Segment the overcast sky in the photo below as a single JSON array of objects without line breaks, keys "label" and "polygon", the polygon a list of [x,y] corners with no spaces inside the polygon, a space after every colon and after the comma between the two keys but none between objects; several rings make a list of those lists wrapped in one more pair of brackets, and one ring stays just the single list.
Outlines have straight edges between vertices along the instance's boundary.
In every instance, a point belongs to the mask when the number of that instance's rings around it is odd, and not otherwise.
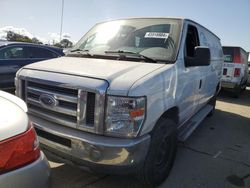
[{"label": "overcast sky", "polygon": [[[79,40],[83,34],[87,32],[95,23],[117,18],[136,17],[161,16],[168,17],[184,17],[192,19],[198,22],[208,28],[220,37],[223,45],[233,45],[243,47],[246,51],[250,51],[250,0],[150,0],[152,1],[144,0],[64,0],[63,32],[65,36],[74,41]],[[59,37],[61,20],[62,0],[0,0],[0,38],[1,36],[1,28],[8,26],[24,30],[32,35],[40,38],[46,40]]]}]

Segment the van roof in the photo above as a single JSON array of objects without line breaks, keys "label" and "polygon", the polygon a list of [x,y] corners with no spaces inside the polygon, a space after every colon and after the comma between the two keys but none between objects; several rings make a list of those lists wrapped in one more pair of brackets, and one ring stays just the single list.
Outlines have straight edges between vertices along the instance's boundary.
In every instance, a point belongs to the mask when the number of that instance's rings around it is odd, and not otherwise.
[{"label": "van roof", "polygon": [[222,46],[222,48],[238,48],[242,49],[245,53],[247,53],[246,50],[245,51],[242,47],[238,46]]}]

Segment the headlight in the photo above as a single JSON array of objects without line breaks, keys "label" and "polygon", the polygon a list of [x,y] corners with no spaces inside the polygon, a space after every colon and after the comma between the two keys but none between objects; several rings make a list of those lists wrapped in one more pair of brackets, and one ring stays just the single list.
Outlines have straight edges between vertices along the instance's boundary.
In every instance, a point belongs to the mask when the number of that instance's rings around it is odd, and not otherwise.
[{"label": "headlight", "polygon": [[107,101],[106,117],[105,122],[105,134],[109,135],[125,137],[133,137],[137,136],[144,121],[146,112],[146,98],[144,97],[126,97],[112,96],[108,96]]}]

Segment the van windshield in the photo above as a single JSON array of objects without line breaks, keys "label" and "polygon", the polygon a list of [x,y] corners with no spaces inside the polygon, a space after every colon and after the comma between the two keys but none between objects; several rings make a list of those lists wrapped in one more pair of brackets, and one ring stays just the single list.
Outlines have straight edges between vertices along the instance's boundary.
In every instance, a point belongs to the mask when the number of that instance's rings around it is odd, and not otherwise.
[{"label": "van windshield", "polygon": [[71,53],[80,51],[84,52],[88,52],[88,55],[102,55],[102,57],[116,56],[121,55],[130,57],[142,57],[155,60],[156,61],[175,61],[178,48],[178,43],[180,35],[181,25],[181,20],[176,19],[156,18],[139,18],[137,19],[117,20],[98,24],[91,29],[74,47],[71,51]]}]

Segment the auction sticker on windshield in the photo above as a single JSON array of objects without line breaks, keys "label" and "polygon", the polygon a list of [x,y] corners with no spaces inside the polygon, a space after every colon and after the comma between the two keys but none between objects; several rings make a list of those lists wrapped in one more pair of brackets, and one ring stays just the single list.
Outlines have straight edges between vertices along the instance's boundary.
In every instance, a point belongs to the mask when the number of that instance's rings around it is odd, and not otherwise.
[{"label": "auction sticker on windshield", "polygon": [[157,32],[146,32],[145,36],[143,37],[148,38],[158,38],[167,39],[169,35],[169,33]]}]

